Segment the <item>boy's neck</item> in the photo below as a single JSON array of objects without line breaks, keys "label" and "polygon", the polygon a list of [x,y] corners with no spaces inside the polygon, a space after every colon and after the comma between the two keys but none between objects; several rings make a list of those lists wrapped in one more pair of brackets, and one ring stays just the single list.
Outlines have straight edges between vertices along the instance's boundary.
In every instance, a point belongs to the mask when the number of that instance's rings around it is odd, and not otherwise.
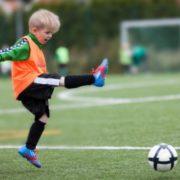
[{"label": "boy's neck", "polygon": [[41,44],[33,33],[29,33],[28,36],[37,44],[40,49],[41,49],[45,46],[42,44]]}]

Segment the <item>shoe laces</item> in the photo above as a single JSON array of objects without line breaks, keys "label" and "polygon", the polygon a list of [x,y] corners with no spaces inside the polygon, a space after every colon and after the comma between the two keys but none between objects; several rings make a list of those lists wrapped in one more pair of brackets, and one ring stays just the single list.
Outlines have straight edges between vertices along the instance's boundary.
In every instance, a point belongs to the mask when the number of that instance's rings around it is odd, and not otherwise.
[{"label": "shoe laces", "polygon": [[103,73],[103,69],[104,67],[100,65],[101,66],[98,66],[95,70],[94,67],[91,71],[92,74],[95,74],[100,71]]}]

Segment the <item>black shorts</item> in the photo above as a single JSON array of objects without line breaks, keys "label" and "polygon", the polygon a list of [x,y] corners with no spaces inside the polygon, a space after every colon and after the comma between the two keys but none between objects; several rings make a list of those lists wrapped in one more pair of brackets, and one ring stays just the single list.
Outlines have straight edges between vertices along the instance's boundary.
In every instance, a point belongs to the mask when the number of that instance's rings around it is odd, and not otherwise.
[{"label": "black shorts", "polygon": [[55,87],[59,86],[59,80],[61,76],[57,74],[43,74],[39,76],[38,76],[31,85],[26,88],[18,97],[17,99],[21,101],[25,108],[29,110],[35,116],[35,120],[39,120],[43,114],[45,114],[49,117],[50,117],[50,113],[49,108],[48,99],[50,99],[54,90],[54,86]]}]

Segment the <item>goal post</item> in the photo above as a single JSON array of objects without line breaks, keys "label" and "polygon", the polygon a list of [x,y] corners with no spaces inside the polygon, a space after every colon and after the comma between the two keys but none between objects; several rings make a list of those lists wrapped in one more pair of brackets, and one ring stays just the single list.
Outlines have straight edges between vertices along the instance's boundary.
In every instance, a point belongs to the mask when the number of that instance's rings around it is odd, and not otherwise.
[{"label": "goal post", "polygon": [[137,28],[154,27],[171,26],[180,26],[180,18],[177,18],[173,19],[168,19],[152,20],[142,20],[128,21],[124,21],[120,24],[121,36],[121,44],[127,43],[128,41],[128,32],[130,28]]},{"label": "goal post", "polygon": [[[130,48],[131,47],[137,44],[141,44],[145,46],[149,51],[149,59],[150,65],[152,70],[158,70],[156,71],[167,70],[180,69],[180,18],[169,18],[165,19],[160,19],[140,20],[136,20],[124,21],[120,23],[120,45],[122,48],[124,44],[130,44]],[[157,44],[161,44],[161,48],[159,48]]]}]

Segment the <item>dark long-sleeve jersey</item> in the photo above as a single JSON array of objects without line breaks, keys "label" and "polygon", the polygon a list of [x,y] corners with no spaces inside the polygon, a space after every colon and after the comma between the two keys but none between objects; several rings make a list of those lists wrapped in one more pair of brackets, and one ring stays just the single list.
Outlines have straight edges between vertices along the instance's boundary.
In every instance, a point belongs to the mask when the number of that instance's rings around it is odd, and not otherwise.
[{"label": "dark long-sleeve jersey", "polygon": [[[11,61],[20,61],[28,59],[30,54],[30,49],[28,41],[24,38],[20,38],[15,44],[16,45],[11,46],[11,47],[0,50],[0,62],[8,60]],[[41,49],[43,46],[43,45],[39,43],[39,42],[35,36],[31,33],[30,33],[26,36],[29,36]]]}]

